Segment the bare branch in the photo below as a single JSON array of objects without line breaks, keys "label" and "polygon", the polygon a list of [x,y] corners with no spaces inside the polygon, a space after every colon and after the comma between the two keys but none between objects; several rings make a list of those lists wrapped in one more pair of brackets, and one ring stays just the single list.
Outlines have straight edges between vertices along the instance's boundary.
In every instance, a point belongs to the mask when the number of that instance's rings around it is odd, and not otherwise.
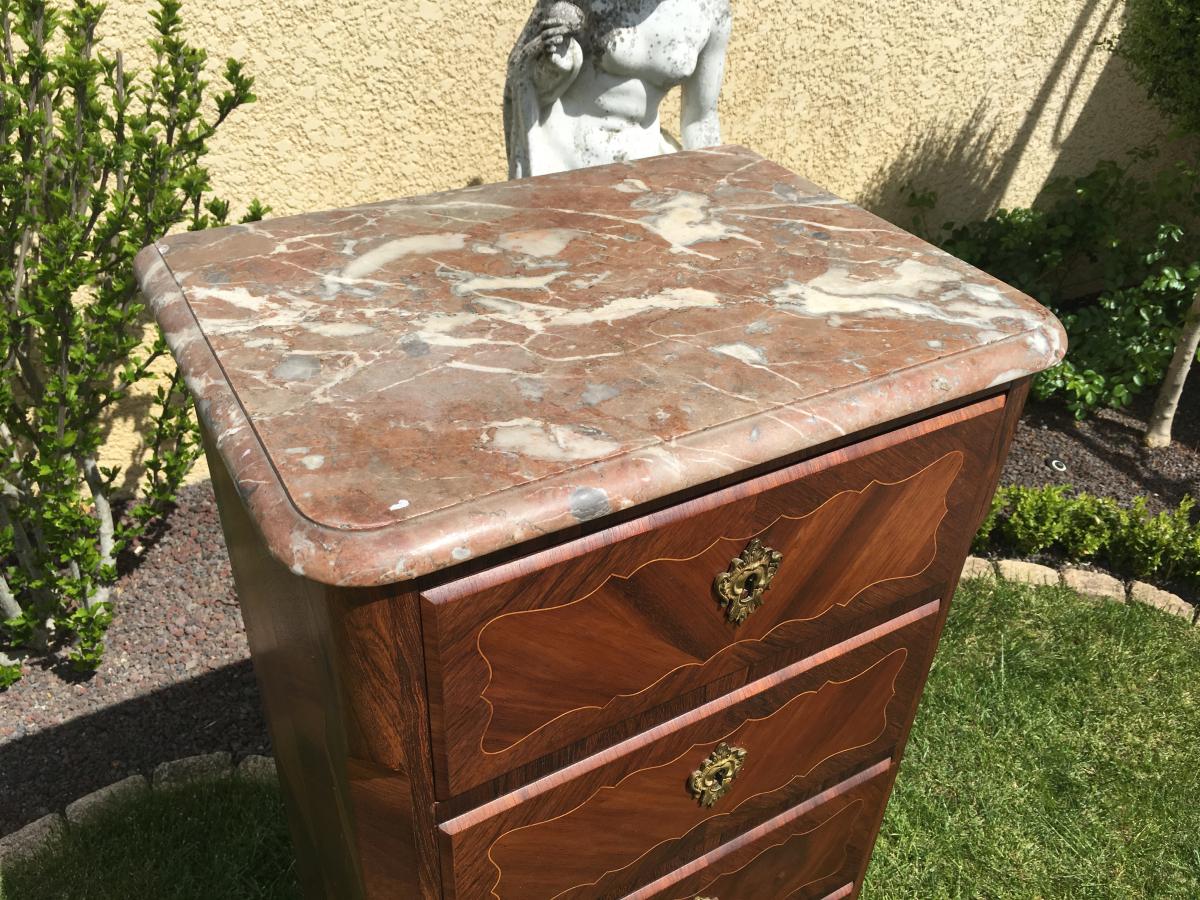
[{"label": "bare branch", "polygon": [[101,565],[115,567],[115,526],[112,509],[105,483],[98,469],[97,461],[91,456],[78,460],[92,496],[95,515],[99,525],[99,537]]},{"label": "bare branch", "polygon": [[22,615],[23,609],[17,601],[6,578],[0,572],[0,614],[5,620],[16,618]]},{"label": "bare branch", "polygon": [[1200,347],[1200,289],[1198,289],[1184,321],[1173,358],[1169,366],[1146,431],[1145,442],[1150,448],[1162,448],[1170,445],[1174,419],[1189,371]]}]

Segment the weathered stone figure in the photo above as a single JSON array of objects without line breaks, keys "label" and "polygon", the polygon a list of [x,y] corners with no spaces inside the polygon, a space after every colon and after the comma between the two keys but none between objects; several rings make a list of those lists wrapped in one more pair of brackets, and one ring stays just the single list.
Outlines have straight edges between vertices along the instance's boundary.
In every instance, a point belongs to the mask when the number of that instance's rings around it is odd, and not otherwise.
[{"label": "weathered stone figure", "polygon": [[660,132],[659,108],[664,97],[676,84],[682,87],[681,138],[685,150],[721,143],[717,106],[731,24],[730,0],[539,0],[509,59],[504,108],[510,179],[657,155],[676,150]]}]

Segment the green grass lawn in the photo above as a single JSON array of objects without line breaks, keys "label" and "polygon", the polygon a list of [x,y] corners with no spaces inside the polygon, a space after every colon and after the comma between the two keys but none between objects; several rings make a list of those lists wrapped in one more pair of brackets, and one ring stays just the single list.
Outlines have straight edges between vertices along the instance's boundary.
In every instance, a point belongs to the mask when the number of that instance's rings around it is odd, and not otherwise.
[{"label": "green grass lawn", "polygon": [[301,900],[293,871],[294,861],[278,787],[238,779],[186,785],[169,791],[150,791],[114,804],[109,812],[80,828],[71,828],[62,844],[3,873],[0,883],[0,900]]},{"label": "green grass lawn", "polygon": [[[1032,589],[984,580],[966,583],[959,591],[867,879],[864,898],[906,900],[934,898],[1200,898],[1200,630],[1149,608],[1094,602],[1060,589]],[[166,794],[152,793],[116,808],[104,821],[71,832],[63,844],[4,874],[0,900],[279,900],[298,897],[280,801],[275,790],[235,780]]]},{"label": "green grass lawn", "polygon": [[957,595],[867,877],[863,898],[1185,898],[1200,899],[1200,629],[1143,606],[1094,602],[1058,588],[1030,589],[988,579],[965,583]]}]

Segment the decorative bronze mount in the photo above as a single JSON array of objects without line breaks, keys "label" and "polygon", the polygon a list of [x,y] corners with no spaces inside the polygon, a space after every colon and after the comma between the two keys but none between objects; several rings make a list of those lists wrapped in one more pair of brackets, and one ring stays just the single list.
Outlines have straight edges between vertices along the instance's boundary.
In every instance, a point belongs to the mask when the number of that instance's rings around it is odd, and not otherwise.
[{"label": "decorative bronze mount", "polygon": [[714,582],[714,588],[718,596],[720,604],[726,611],[727,617],[735,626],[740,624],[762,605],[764,596],[782,561],[782,554],[764,545],[758,538],[752,540],[740,556],[732,560],[727,571],[718,575]]},{"label": "decorative bronze mount", "polygon": [[733,747],[722,741],[716,748],[692,774],[688,783],[689,790],[697,801],[704,807],[711,807],[727,793],[733,780],[737,777],[744,764],[747,751],[743,748]]}]

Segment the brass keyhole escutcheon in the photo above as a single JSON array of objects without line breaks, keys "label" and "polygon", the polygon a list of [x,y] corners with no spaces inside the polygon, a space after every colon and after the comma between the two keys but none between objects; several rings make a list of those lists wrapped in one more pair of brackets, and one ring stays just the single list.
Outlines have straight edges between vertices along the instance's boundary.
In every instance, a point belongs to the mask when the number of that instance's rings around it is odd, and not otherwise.
[{"label": "brass keyhole escutcheon", "polygon": [[743,767],[746,756],[746,750],[721,742],[717,747],[692,774],[688,782],[689,790],[697,801],[706,808],[711,807],[728,792],[732,783]]},{"label": "brass keyhole escutcheon", "polygon": [[764,545],[758,538],[752,540],[743,552],[731,562],[727,570],[716,577],[714,585],[720,604],[726,611],[727,618],[735,625],[739,625],[763,604],[765,592],[769,587],[782,561],[782,553]]}]

